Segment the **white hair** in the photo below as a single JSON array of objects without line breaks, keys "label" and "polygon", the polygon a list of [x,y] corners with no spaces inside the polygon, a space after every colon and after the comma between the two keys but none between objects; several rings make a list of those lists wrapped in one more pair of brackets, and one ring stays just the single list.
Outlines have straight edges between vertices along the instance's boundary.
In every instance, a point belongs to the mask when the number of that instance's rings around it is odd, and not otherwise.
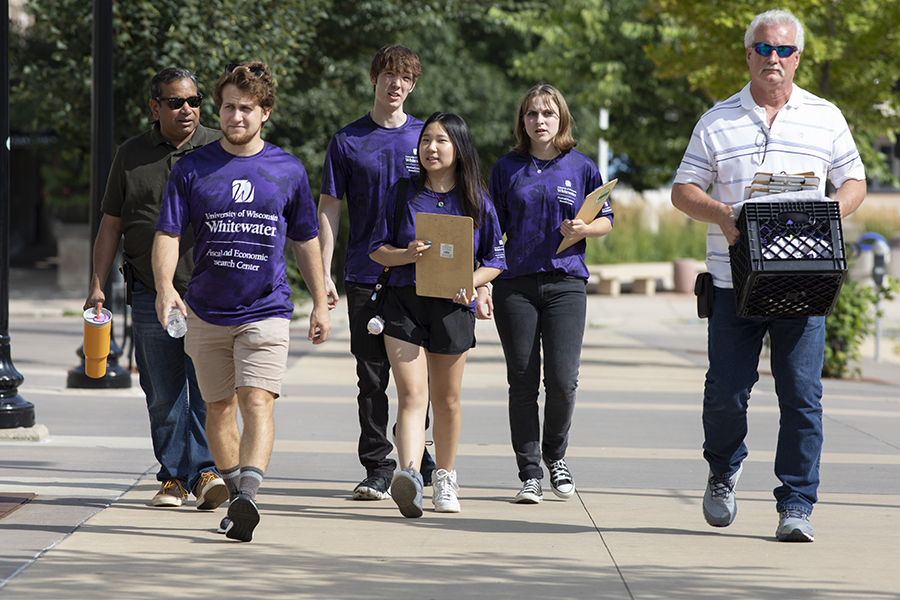
[{"label": "white hair", "polygon": [[795,33],[794,44],[801,53],[804,47],[804,31],[803,26],[797,17],[789,12],[782,10],[771,10],[757,15],[752,21],[746,31],[744,37],[744,47],[749,48],[754,45],[756,32],[760,26],[771,27],[786,25],[792,27]]}]

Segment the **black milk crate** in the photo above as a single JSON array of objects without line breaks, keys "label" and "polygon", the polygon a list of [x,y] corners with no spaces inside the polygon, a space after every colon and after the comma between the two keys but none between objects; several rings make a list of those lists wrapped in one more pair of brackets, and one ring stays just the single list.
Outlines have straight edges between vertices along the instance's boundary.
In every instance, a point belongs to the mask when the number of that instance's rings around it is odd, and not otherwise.
[{"label": "black milk crate", "polygon": [[847,265],[838,203],[830,201],[786,201],[782,202],[745,202],[736,223],[741,237],[729,250],[737,313],[740,317],[826,316],[831,313],[847,273]]}]

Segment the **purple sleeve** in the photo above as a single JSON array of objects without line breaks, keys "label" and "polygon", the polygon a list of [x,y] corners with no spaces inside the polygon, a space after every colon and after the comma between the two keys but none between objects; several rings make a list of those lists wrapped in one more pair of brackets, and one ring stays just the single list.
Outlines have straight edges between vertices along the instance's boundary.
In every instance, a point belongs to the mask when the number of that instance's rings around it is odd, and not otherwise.
[{"label": "purple sleeve", "polygon": [[168,179],[161,202],[160,214],[157,224],[156,230],[179,235],[183,235],[190,221],[190,214],[186,200],[189,196],[187,178],[182,172],[180,162],[175,164]]},{"label": "purple sleeve", "polygon": [[340,199],[344,197],[346,190],[346,185],[349,178],[344,167],[348,162],[343,155],[340,144],[336,141],[337,135],[331,137],[326,151],[320,193],[328,195]]},{"label": "purple sleeve", "polygon": [[505,252],[502,239],[502,232],[494,206],[489,199],[485,197],[484,208],[481,225],[477,232],[478,238],[476,261],[481,266],[506,270]]},{"label": "purple sleeve", "polygon": [[296,241],[306,241],[318,236],[319,226],[316,204],[311,193],[307,172],[300,165],[300,172],[296,182],[295,187],[285,208],[285,219],[287,223],[287,230],[286,234],[289,239]]}]

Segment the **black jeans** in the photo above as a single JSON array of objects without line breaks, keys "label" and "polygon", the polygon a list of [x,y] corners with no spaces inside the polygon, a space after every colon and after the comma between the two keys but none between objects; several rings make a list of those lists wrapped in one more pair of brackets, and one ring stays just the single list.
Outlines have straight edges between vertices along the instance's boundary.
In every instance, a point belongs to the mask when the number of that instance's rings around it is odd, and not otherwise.
[{"label": "black jeans", "polygon": [[[389,400],[386,392],[390,377],[390,365],[388,361],[380,362],[370,362],[357,359],[358,397],[358,413],[360,429],[358,452],[360,462],[367,472],[367,476],[392,477],[397,463],[388,457],[393,448],[387,434],[389,419]],[[359,310],[368,300],[374,290],[374,284],[363,284],[345,281],[344,284],[351,327]]]},{"label": "black jeans", "polygon": [[[512,445],[516,455],[520,481],[542,477],[541,457],[552,462],[565,456],[574,406],[586,314],[585,280],[558,272],[532,274],[511,279],[496,279],[493,285],[494,317],[506,360],[509,389],[509,415]],[[542,347],[545,396],[543,435],[542,443],[538,400],[541,377],[541,351]]]}]

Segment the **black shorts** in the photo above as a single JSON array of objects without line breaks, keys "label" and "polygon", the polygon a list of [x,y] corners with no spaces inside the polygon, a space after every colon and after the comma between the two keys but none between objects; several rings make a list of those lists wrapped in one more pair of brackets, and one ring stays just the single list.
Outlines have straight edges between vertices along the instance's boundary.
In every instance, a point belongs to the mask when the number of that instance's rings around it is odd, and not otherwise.
[{"label": "black shorts", "polygon": [[475,346],[475,315],[468,308],[445,299],[417,296],[415,286],[388,287],[382,312],[385,323],[384,334],[422,347],[435,354],[456,355],[464,353]]}]

